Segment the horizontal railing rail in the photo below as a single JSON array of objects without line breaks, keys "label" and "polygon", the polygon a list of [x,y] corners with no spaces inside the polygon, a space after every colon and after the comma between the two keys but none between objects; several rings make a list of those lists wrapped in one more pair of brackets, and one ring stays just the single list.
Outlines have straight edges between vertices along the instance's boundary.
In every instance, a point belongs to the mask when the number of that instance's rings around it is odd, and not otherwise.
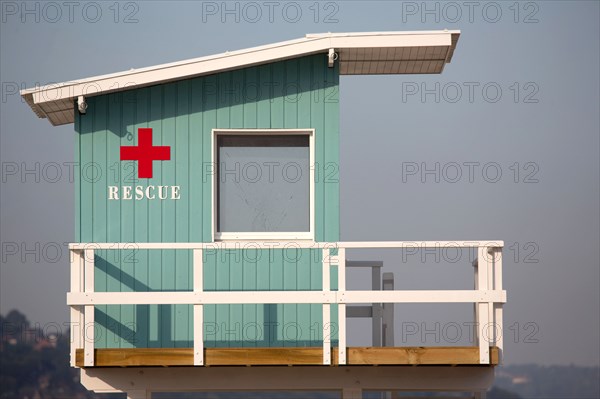
[{"label": "horizontal railing rail", "polygon": [[[497,346],[502,354],[503,343],[502,334],[497,331],[502,325],[502,306],[506,301],[506,293],[502,288],[502,241],[400,241],[378,242],[345,242],[323,243],[296,241],[277,242],[273,241],[253,242],[235,242],[197,243],[75,243],[69,245],[71,253],[71,291],[67,295],[67,303],[71,309],[72,332],[71,343],[71,365],[76,366],[76,349],[84,348],[84,367],[94,366],[94,327],[90,330],[85,327],[94,324],[94,307],[98,305],[123,305],[148,304],[165,305],[185,304],[193,306],[193,327],[194,365],[204,365],[203,306],[220,304],[322,304],[323,364],[331,364],[331,342],[330,338],[331,304],[338,305],[338,364],[346,364],[346,304],[367,303],[473,303],[480,364],[490,364],[489,346]],[[477,248],[477,256],[473,264],[475,268],[474,290],[398,290],[382,291],[346,290],[346,249],[394,248],[399,249],[430,248]],[[203,291],[203,252],[225,249],[283,249],[287,248],[310,248],[322,250],[322,290],[266,291]],[[148,250],[193,250],[193,291],[157,292],[94,292],[95,250],[129,250],[133,249]],[[330,290],[330,266],[338,265],[337,290]]]},{"label": "horizontal railing rail", "polygon": [[403,249],[414,248],[462,248],[477,247],[500,248],[504,247],[504,242],[496,240],[487,240],[468,241],[464,240],[454,241],[408,241],[356,242],[352,241],[346,242],[326,242],[271,240],[257,241],[249,241],[226,241],[207,243],[186,243],[182,242],[170,243],[151,243],[141,242],[129,243],[125,242],[119,243],[69,243],[69,250],[102,249],[106,250],[115,249],[123,250],[142,249],[203,249],[207,250],[234,249],[280,249],[284,248],[317,249],[343,248],[348,249],[366,249],[389,248]]},{"label": "horizontal railing rail", "polygon": [[198,293],[182,291],[140,292],[119,292],[67,293],[67,305],[93,305],[184,304],[198,305],[203,304],[315,304],[319,303],[340,304],[356,304],[372,302],[391,303],[441,303],[506,302],[506,291],[462,290],[435,290],[369,291],[354,290],[341,292],[337,291],[324,292],[314,291],[215,291]]}]

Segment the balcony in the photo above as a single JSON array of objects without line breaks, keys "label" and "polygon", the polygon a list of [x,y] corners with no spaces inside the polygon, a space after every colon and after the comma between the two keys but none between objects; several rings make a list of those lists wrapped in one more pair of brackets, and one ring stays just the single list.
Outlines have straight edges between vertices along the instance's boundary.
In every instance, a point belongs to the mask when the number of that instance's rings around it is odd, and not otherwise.
[{"label": "balcony", "polygon": [[[318,290],[256,291],[206,291],[204,281],[204,255],[208,252],[245,249],[249,242],[227,242],[209,243],[70,243],[71,261],[71,290],[67,295],[67,302],[71,310],[71,366],[87,368],[115,367],[176,366],[371,366],[383,365],[492,366],[500,364],[502,352],[502,307],[506,300],[506,293],[502,287],[502,241],[452,241],[348,242],[322,243],[296,241],[284,242],[251,242],[252,248],[261,249],[285,248],[308,249],[322,251],[322,288]],[[346,290],[346,269],[360,264],[346,259],[346,251],[357,249],[395,249],[403,250],[419,248],[473,248],[477,251],[474,265],[474,290],[377,290]],[[316,304],[322,306],[322,347],[269,347],[217,348],[205,346],[204,309],[205,305],[224,305],[230,304]],[[387,346],[379,346],[380,341],[369,347],[347,347],[347,317],[363,314],[374,318],[373,325],[374,332],[381,327],[381,305],[409,303],[474,303],[475,346],[460,346],[402,347],[388,346],[394,339],[388,339]],[[95,348],[95,305],[191,305],[193,310],[193,348]],[[96,251],[133,250],[170,250],[191,252],[193,289],[188,291],[120,292],[94,292]],[[390,316],[388,307],[387,320],[382,320],[388,328],[388,337],[393,328],[393,309]],[[337,340],[332,339],[332,322],[337,325]],[[332,305],[337,306],[337,315],[332,317]],[[330,289],[332,282],[337,284],[337,290]],[[337,274],[331,274],[331,267],[337,268]],[[374,304],[369,307],[360,304]]]}]

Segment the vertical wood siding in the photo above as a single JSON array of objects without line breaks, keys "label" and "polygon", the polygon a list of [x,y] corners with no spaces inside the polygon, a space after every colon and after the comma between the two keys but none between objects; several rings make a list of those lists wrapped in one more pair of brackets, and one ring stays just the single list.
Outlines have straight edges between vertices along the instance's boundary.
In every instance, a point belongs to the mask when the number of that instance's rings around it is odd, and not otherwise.
[{"label": "vertical wood siding", "polygon": [[[76,116],[75,123],[79,169],[76,191],[76,237],[79,242],[211,242],[211,131],[215,128],[314,128],[316,169],[315,200],[315,241],[339,241],[339,109],[338,98],[339,76],[337,68],[328,68],[326,54],[305,57],[160,85],[89,98],[87,114]],[[205,307],[205,333],[207,346],[291,346],[320,345],[321,305],[219,305]],[[235,251],[207,251],[205,255],[204,290],[276,290],[321,289],[321,252],[310,250],[239,250]],[[192,311],[189,305],[97,306],[97,347],[192,347]],[[156,250],[152,251],[131,249],[122,251],[97,251],[95,290],[100,291],[167,291],[192,289],[191,251]],[[136,161],[119,161],[119,146],[137,145],[137,130],[140,126],[153,128],[153,145],[171,145],[171,161],[153,162],[153,179],[138,179]],[[108,200],[108,185],[181,185],[181,200]]]}]

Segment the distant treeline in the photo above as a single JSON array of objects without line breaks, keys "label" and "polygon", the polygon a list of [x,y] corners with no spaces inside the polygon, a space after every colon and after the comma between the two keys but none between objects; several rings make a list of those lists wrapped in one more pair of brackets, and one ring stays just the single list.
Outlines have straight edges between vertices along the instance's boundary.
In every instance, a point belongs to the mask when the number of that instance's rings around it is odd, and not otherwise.
[{"label": "distant treeline", "polygon": [[[88,399],[111,398],[116,396],[110,395],[97,396],[87,391],[79,382],[79,371],[69,366],[69,331],[58,328],[41,328],[30,324],[25,315],[13,309],[5,317],[0,314],[0,398],[21,399],[54,399],[67,398]],[[524,365],[520,366],[504,366],[496,368],[496,385],[487,395],[487,399],[550,398],[600,398],[600,369],[596,367]],[[189,394],[181,396],[187,398],[224,398],[228,397],[213,392],[209,394]],[[411,393],[412,396],[434,397],[442,395],[447,397],[449,393]],[[234,398],[256,398],[256,393],[236,393]],[[309,393],[310,398],[331,397],[331,393],[324,395]],[[292,396],[296,398],[302,397],[302,393],[295,392]],[[272,393],[263,397],[274,398],[278,394]]]},{"label": "distant treeline", "polygon": [[558,399],[574,398],[578,399],[589,398],[600,399],[600,367],[582,367],[573,365],[565,366],[543,366],[532,364],[523,365],[501,366],[496,369],[495,385],[503,389],[514,392],[523,398]]}]

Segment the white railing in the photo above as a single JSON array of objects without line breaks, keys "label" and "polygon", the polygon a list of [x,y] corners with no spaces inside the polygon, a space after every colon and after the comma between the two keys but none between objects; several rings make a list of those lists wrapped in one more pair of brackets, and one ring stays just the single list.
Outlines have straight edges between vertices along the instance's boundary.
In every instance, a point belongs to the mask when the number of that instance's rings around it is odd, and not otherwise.
[{"label": "white railing", "polygon": [[[84,367],[94,366],[94,305],[158,304],[193,304],[193,323],[194,365],[200,366],[204,364],[203,320],[203,305],[219,304],[323,304],[323,365],[331,363],[330,318],[330,304],[338,304],[338,364],[346,364],[346,304],[367,303],[473,303],[475,308],[475,319],[476,337],[479,348],[479,364],[490,364],[489,346],[497,346],[502,354],[502,306],[506,301],[506,293],[502,287],[502,241],[413,241],[321,243],[294,241],[287,242],[264,241],[260,242],[174,243],[77,243],[69,245],[71,256],[71,291],[67,295],[67,302],[71,310],[71,365],[76,366],[75,353],[78,348],[84,349]],[[474,290],[408,290],[376,291],[346,290],[346,249],[373,249],[377,248],[415,249],[438,248],[476,248]],[[228,249],[251,249],[319,249],[323,250],[322,291],[203,291],[203,251]],[[183,292],[94,292],[94,250],[133,250],[193,250],[193,291]],[[338,266],[337,291],[330,291],[330,268],[333,264]]]}]

